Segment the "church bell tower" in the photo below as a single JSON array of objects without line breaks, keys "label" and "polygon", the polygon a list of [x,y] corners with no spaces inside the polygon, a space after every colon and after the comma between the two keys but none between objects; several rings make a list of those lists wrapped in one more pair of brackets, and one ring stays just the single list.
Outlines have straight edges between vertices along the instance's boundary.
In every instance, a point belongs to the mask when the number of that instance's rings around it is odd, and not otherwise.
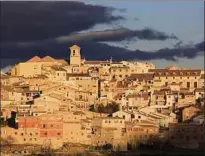
[{"label": "church bell tower", "polygon": [[70,65],[80,66],[81,62],[81,56],[80,52],[81,48],[79,47],[80,46],[74,45],[70,47]]}]

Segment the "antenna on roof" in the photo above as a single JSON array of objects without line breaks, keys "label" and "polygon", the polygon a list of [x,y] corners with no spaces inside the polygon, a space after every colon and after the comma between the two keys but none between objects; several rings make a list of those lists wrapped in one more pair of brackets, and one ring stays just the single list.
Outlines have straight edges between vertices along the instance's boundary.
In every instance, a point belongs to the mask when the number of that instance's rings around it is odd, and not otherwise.
[{"label": "antenna on roof", "polygon": [[112,63],[112,55],[110,58],[110,63]]}]

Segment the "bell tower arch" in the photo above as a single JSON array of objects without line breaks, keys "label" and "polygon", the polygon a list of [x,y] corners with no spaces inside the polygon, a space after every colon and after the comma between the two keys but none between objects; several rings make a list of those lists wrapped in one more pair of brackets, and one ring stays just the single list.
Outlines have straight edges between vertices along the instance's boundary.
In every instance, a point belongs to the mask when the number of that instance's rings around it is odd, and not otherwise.
[{"label": "bell tower arch", "polygon": [[75,45],[74,45],[70,47],[70,65],[76,65],[80,66],[81,62],[81,56],[80,52],[81,48],[79,46]]}]

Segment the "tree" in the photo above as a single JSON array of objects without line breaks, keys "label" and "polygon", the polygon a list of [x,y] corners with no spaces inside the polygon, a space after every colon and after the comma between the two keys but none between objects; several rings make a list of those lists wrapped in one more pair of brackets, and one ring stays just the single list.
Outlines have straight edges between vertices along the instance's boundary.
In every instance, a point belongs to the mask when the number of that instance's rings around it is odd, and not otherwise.
[{"label": "tree", "polygon": [[41,152],[45,154],[46,156],[50,156],[54,155],[54,151],[51,146],[51,142],[46,142],[41,148]]},{"label": "tree", "polygon": [[11,152],[12,143],[13,145],[15,142],[15,138],[13,138],[13,137],[9,135],[10,136],[8,136],[5,138],[1,138],[1,144],[7,146],[9,146]]},{"label": "tree", "polygon": [[97,112],[102,113],[106,113],[111,114],[117,111],[119,111],[119,105],[114,103],[111,103],[105,106],[102,104],[98,105],[97,110]]},{"label": "tree", "polygon": [[104,145],[101,147],[105,150],[108,150],[113,148],[112,144],[109,143]]},{"label": "tree", "polygon": [[94,112],[95,111],[94,106],[94,104],[89,106],[89,111],[93,111]]},{"label": "tree", "polygon": [[197,105],[200,109],[201,107],[201,98],[198,98],[196,101],[196,107]]}]

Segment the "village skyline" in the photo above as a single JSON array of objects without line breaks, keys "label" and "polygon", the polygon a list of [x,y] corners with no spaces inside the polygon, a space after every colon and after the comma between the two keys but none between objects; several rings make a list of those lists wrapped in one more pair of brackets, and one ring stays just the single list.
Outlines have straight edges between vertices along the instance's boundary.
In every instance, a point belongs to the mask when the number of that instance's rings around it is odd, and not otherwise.
[{"label": "village skyline", "polygon": [[191,2],[137,2],[131,1],[127,2],[119,1],[90,1],[44,2],[1,2],[2,13],[0,26],[2,31],[1,36],[1,66],[2,68],[28,59],[36,55],[42,57],[48,55],[55,58],[62,58],[66,59],[68,52],[68,47],[74,44],[78,44],[82,49],[83,56],[90,60],[105,60],[111,57],[118,61],[125,60],[130,61],[134,60],[141,61],[148,61],[153,63],[159,68],[172,65],[188,68],[204,68],[204,3],[199,1]]}]

